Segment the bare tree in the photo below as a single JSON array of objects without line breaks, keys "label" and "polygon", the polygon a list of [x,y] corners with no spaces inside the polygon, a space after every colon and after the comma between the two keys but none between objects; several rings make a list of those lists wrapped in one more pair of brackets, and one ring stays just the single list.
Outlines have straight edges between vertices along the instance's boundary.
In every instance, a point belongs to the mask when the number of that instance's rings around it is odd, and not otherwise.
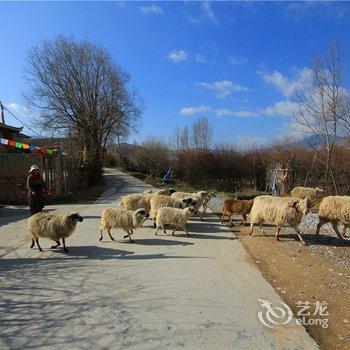
[{"label": "bare tree", "polygon": [[135,91],[128,88],[130,76],[118,66],[104,48],[88,41],[78,42],[71,38],[60,36],[52,41],[45,41],[39,46],[34,47],[29,51],[25,73],[29,88],[25,96],[28,104],[39,116],[37,121],[43,129],[65,134],[72,131],[79,136],[85,146],[86,163],[90,182],[96,181],[96,174],[100,174],[104,149],[108,140],[128,135],[135,127],[141,113],[141,104]]},{"label": "bare tree", "polygon": [[209,122],[207,118],[203,117],[194,122],[192,128],[192,143],[193,147],[203,149],[208,149],[210,148],[212,144],[213,134],[213,129]]},{"label": "bare tree", "polygon": [[141,143],[141,147],[136,148],[133,155],[133,162],[136,166],[140,172],[145,173],[152,177],[159,177],[166,171],[170,164],[169,151],[166,143],[163,139],[152,136],[148,136],[145,141]]},{"label": "bare tree", "polygon": [[170,148],[175,150],[178,151],[181,149],[181,130],[177,125],[174,131],[174,133],[170,138],[169,142],[169,146]]},{"label": "bare tree", "polygon": [[185,126],[181,133],[180,138],[180,146],[182,150],[189,150],[190,148],[190,134],[189,127],[187,126]]},{"label": "bare tree", "polygon": [[329,49],[326,56],[315,56],[312,61],[308,83],[304,90],[296,92],[296,99],[298,103],[298,107],[294,112],[294,117],[302,132],[309,135],[309,143],[325,166],[325,177],[331,176],[335,192],[338,190],[334,178],[332,168],[332,159],[337,137],[340,131],[342,121],[345,117],[344,112],[344,105],[346,96],[342,87],[343,67],[343,55],[342,50],[339,45],[333,42],[329,45]]}]

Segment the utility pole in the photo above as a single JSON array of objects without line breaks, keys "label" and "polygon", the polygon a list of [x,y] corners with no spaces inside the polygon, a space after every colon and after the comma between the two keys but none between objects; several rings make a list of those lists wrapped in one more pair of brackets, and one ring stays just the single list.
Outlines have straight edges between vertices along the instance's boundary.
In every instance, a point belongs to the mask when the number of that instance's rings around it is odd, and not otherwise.
[{"label": "utility pole", "polygon": [[4,107],[2,103],[1,102],[0,100],[1,115],[1,121],[4,125],[5,124],[4,109]]}]

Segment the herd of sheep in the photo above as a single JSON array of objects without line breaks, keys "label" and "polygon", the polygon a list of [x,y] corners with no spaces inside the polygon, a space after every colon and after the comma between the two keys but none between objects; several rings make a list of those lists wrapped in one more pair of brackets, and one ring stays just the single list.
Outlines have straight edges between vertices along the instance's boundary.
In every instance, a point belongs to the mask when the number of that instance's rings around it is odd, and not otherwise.
[{"label": "herd of sheep", "polygon": [[[318,188],[296,187],[291,192],[289,197],[275,197],[267,195],[258,196],[251,200],[245,200],[229,199],[224,202],[221,220],[222,224],[226,215],[229,220],[232,215],[240,214],[243,218],[242,223],[246,223],[248,214],[250,219],[250,235],[252,235],[255,224],[259,224],[262,234],[265,234],[262,224],[266,222],[273,223],[277,228],[275,236],[277,240],[282,226],[289,225],[295,230],[301,242],[306,244],[300,232],[299,227],[302,217],[308,213],[311,206],[319,203],[319,221],[316,231],[317,236],[322,225],[331,221],[334,230],[338,237],[342,239],[346,236],[346,230],[350,224],[350,196],[324,196],[323,190]],[[215,196],[214,192],[200,191],[192,193],[175,191],[174,189],[163,189],[159,190],[151,189],[139,194],[131,194],[123,197],[121,203],[122,209],[110,208],[102,210],[100,225],[100,242],[103,238],[103,230],[107,231],[110,238],[114,240],[111,234],[111,229],[122,229],[127,234],[123,237],[133,242],[131,237],[135,229],[140,228],[148,218],[152,219],[157,235],[160,228],[166,234],[166,224],[173,227],[172,236],[178,228],[183,230],[189,235],[186,225],[192,215],[198,214],[201,219],[211,198]],[[59,215],[38,213],[29,218],[28,225],[32,238],[31,248],[36,244],[41,252],[38,237],[46,237],[56,242],[55,248],[59,246],[62,239],[64,251],[68,252],[64,240],[74,232],[77,223],[84,220],[78,213]],[[343,224],[343,232],[339,232],[338,227],[339,223]]]}]

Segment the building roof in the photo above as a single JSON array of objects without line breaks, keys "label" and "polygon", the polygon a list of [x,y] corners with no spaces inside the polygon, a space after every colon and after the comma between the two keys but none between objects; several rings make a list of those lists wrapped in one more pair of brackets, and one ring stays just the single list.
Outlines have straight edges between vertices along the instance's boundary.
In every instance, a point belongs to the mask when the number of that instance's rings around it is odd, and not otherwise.
[{"label": "building roof", "polygon": [[20,133],[23,129],[23,127],[16,127],[5,124],[1,122],[0,123],[0,129],[7,130],[5,131],[10,131],[16,133]]}]

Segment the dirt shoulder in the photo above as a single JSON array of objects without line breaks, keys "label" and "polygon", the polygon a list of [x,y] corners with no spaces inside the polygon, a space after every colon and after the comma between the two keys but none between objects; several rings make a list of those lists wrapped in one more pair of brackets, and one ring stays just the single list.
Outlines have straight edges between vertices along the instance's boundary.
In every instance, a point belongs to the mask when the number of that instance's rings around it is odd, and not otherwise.
[{"label": "dirt shoulder", "polygon": [[250,230],[248,226],[238,226],[239,222],[237,219],[232,230],[249,253],[252,259],[258,267],[267,281],[271,284],[279,295],[290,307],[297,316],[301,309],[297,302],[310,302],[309,306],[305,313],[311,313],[311,316],[305,316],[306,323],[312,323],[311,318],[318,318],[312,315],[315,311],[317,302],[327,301],[328,305],[325,311],[329,313],[328,320],[328,328],[324,328],[320,325],[305,324],[306,330],[316,341],[322,349],[350,349],[350,308],[349,304],[350,296],[350,240],[342,241],[330,235],[333,233],[327,231],[318,239],[309,231],[306,237],[309,246],[302,246],[296,236],[290,228],[283,228],[280,241],[274,240],[275,227],[265,227],[267,237],[262,236],[257,226],[252,237],[248,234]]}]

